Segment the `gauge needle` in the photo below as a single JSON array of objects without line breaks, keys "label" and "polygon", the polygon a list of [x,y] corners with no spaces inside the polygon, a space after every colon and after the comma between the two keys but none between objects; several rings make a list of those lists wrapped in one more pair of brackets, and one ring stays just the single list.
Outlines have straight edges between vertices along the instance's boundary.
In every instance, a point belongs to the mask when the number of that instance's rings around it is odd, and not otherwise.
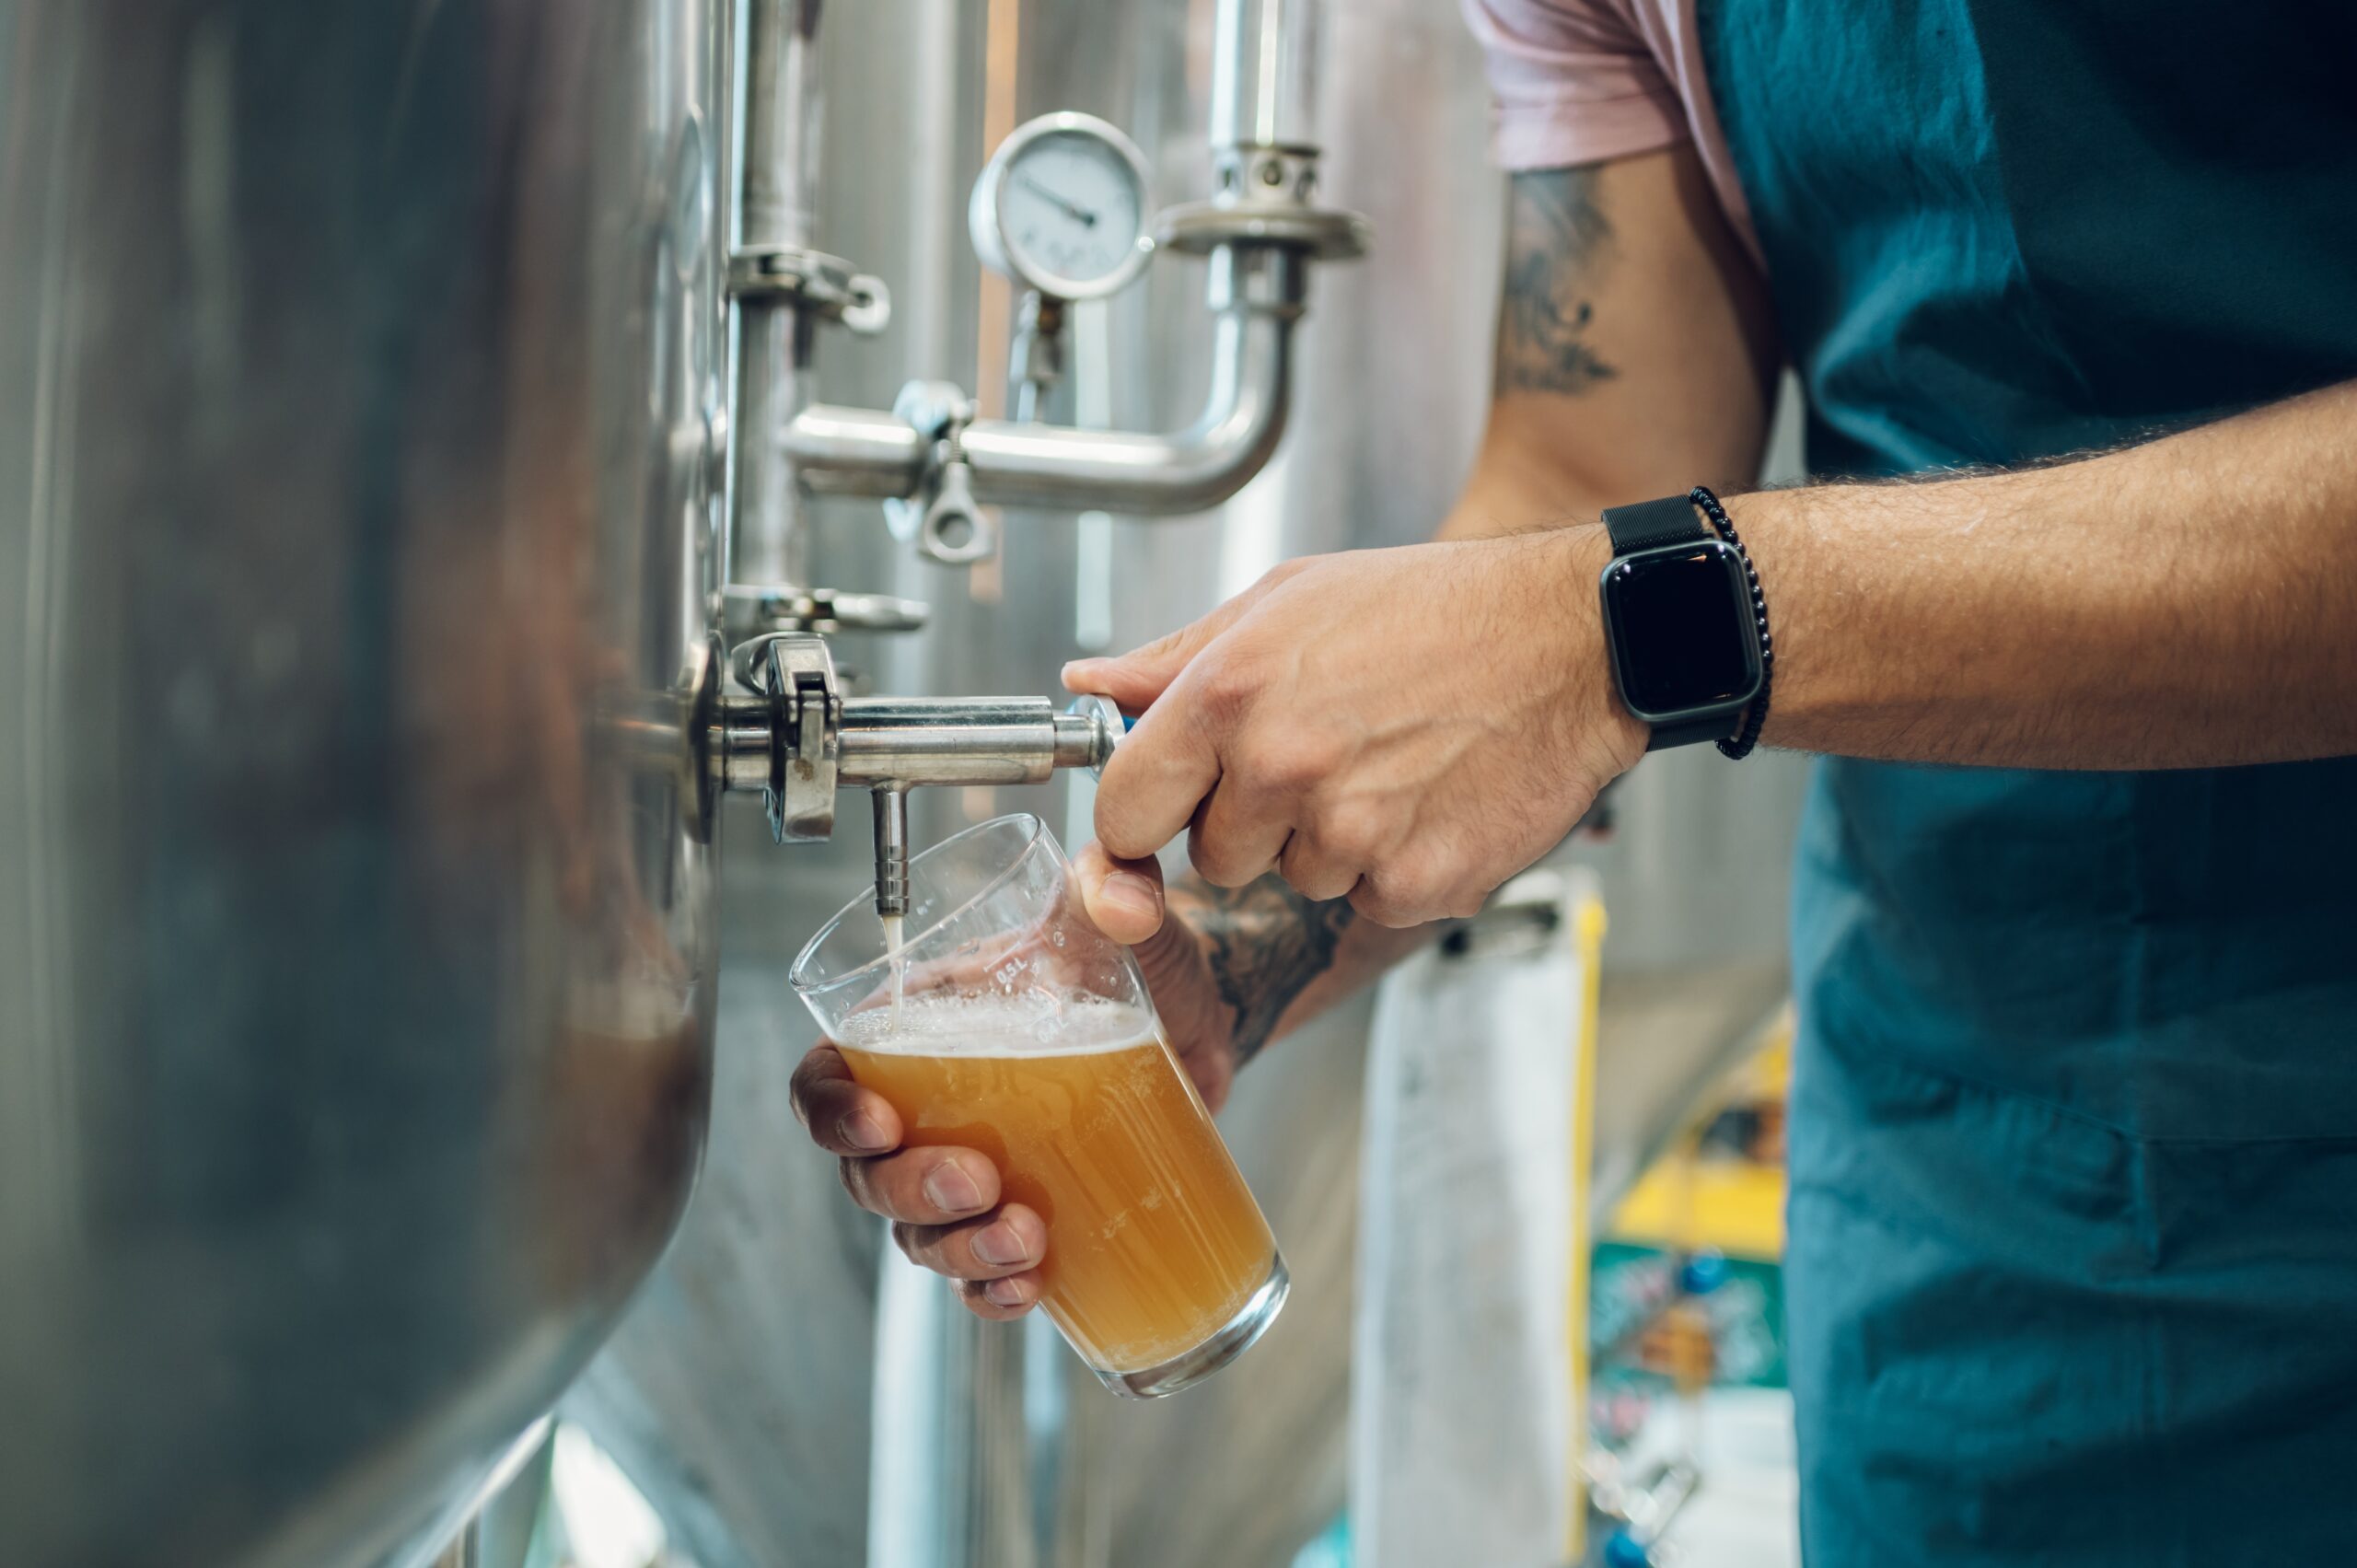
[{"label": "gauge needle", "polygon": [[1019,177],[1021,183],[1028,189],[1058,207],[1086,226],[1094,227],[1097,215],[1092,211],[1083,207],[1060,195],[1026,175]]}]

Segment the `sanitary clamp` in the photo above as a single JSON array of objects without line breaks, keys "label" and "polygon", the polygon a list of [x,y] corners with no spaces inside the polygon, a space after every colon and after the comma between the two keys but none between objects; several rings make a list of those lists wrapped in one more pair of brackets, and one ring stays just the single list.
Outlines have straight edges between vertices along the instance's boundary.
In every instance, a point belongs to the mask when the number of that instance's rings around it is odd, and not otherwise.
[{"label": "sanitary clamp", "polygon": [[742,248],[730,255],[726,285],[731,298],[786,304],[810,317],[837,320],[861,335],[875,335],[888,325],[892,309],[888,289],[880,278],[858,273],[843,259],[799,246],[773,245]]},{"label": "sanitary clamp", "polygon": [[732,671],[740,684],[753,691],[756,712],[742,715],[752,722],[730,725],[726,751],[733,767],[738,757],[760,774],[765,809],[774,840],[780,843],[823,841],[832,834],[843,701],[830,653],[823,640],[805,634],[782,633],[759,635],[737,646],[731,654]]},{"label": "sanitary clamp", "polygon": [[948,565],[971,564],[996,552],[996,518],[973,498],[971,468],[962,452],[962,432],[977,418],[977,406],[955,383],[921,381],[908,382],[895,401],[893,415],[910,425],[927,445],[923,470],[916,487],[905,497],[886,499],[884,506],[888,528],[895,538],[913,544],[922,556]]}]

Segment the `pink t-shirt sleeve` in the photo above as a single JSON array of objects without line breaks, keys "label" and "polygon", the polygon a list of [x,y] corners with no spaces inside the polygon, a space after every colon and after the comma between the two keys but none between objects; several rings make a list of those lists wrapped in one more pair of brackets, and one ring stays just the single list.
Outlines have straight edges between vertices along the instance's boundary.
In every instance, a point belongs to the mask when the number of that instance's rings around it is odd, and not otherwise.
[{"label": "pink t-shirt sleeve", "polygon": [[1461,0],[1468,21],[1485,52],[1493,104],[1492,154],[1507,170],[1565,168],[1658,150],[1688,140],[1689,132],[1682,99],[1654,54],[1628,0]]}]

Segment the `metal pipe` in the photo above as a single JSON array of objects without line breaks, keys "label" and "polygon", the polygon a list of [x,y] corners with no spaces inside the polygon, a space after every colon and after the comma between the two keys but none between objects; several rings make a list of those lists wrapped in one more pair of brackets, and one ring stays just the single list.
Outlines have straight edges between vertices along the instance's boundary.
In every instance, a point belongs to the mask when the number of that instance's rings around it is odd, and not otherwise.
[{"label": "metal pipe", "polygon": [[883,697],[845,699],[838,755],[837,786],[901,789],[922,784],[1013,784],[1043,783],[1052,773],[1056,746],[1054,709],[1047,698],[976,699]]},{"label": "metal pipe", "polygon": [[[990,420],[967,424],[959,439],[976,500],[988,504],[1108,510],[1146,515],[1197,512],[1234,496],[1264,464],[1284,433],[1290,398],[1294,325],[1302,308],[1306,263],[1299,253],[1286,249],[1223,246],[1211,258],[1211,296],[1217,317],[1210,387],[1202,412],[1190,427],[1174,435],[1123,433]],[[923,435],[893,415],[854,408],[813,404],[788,426],[784,444],[809,491],[879,497],[910,494],[923,480],[930,443]]]},{"label": "metal pipe", "polygon": [[[729,237],[731,254],[807,244],[819,97],[816,37],[820,0],[740,0],[737,13],[734,170],[738,198]],[[730,523],[728,582],[761,585],[807,583],[807,550],[791,465],[776,448],[770,434],[784,427],[808,401],[807,374],[811,331],[807,315],[784,298],[748,296],[732,304],[731,351],[735,389],[728,517]]]},{"label": "metal pipe", "polygon": [[1100,768],[1120,738],[1118,720],[1109,724],[1092,711],[1057,713],[1047,697],[987,698],[873,697],[844,700],[838,749],[837,786],[902,790],[918,785],[1039,784],[1059,768]]},{"label": "metal pipe", "polygon": [[1220,0],[1214,21],[1214,65],[1210,101],[1210,139],[1214,151],[1243,146],[1311,147],[1316,144],[1315,93],[1318,0]]}]

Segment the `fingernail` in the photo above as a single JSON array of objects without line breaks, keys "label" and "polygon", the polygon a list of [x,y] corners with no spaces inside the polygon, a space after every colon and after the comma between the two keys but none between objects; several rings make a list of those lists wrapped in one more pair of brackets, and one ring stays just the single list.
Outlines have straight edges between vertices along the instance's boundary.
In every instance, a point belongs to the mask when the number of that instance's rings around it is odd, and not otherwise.
[{"label": "fingernail", "polygon": [[1011,1280],[998,1280],[988,1283],[983,1288],[983,1295],[993,1304],[1005,1309],[1025,1306],[1025,1291],[1017,1282]]},{"label": "fingernail", "polygon": [[980,1207],[982,1196],[974,1179],[954,1163],[944,1163],[925,1178],[923,1187],[925,1196],[936,1208],[949,1212],[962,1212]]},{"label": "fingernail", "polygon": [[878,1124],[866,1112],[852,1112],[842,1118],[838,1124],[839,1134],[844,1142],[853,1147],[870,1152],[880,1151],[889,1146],[888,1140]]},{"label": "fingernail", "polygon": [[1107,902],[1132,913],[1151,917],[1160,915],[1160,905],[1154,884],[1145,877],[1132,872],[1118,871],[1109,875],[1103,886],[1102,895]]},{"label": "fingernail", "polygon": [[972,1246],[976,1256],[985,1262],[996,1266],[1011,1266],[1028,1261],[1028,1249],[1015,1228],[1004,1221],[988,1227],[975,1237]]}]

